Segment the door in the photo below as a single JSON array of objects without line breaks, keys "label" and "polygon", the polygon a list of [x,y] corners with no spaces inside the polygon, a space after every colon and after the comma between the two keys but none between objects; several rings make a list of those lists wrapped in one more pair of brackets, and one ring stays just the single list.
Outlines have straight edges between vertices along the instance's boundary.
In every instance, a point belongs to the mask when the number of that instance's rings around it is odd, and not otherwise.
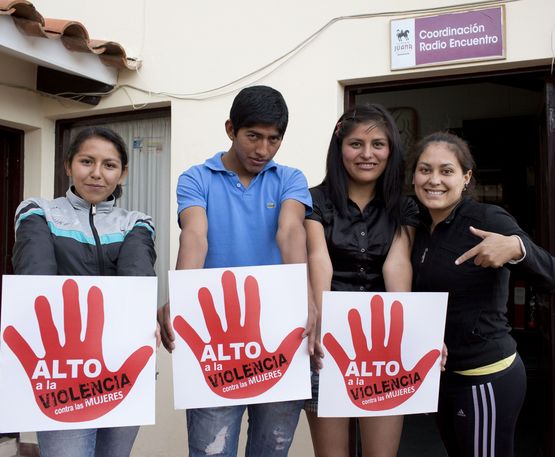
[{"label": "door", "polygon": [[11,259],[14,240],[14,229],[13,225],[15,210],[22,199],[23,177],[23,139],[24,135],[23,131],[8,128],[0,126],[0,175],[2,178],[0,189],[0,206],[1,228],[0,257],[0,288],[1,286],[1,275],[6,274],[13,273]]},{"label": "door", "polygon": [[[555,255],[555,77],[546,79],[544,95],[544,108],[542,113],[545,121],[540,123],[541,144],[539,162],[539,176],[540,180],[538,189],[539,227],[538,237],[541,245]],[[545,393],[550,412],[545,425],[544,443],[545,455],[555,457],[555,421],[553,415],[555,408],[555,379],[554,375],[555,363],[555,294],[543,294],[538,296],[539,310],[542,314],[542,338],[543,348],[541,356],[546,372],[548,389]]]},{"label": "door", "polygon": [[[537,69],[531,68],[505,71],[493,74],[451,75],[444,78],[425,78],[414,80],[383,82],[362,86],[351,86],[346,89],[346,106],[350,107],[357,103],[379,103],[394,110],[410,108],[416,111],[417,138],[437,130],[451,129],[466,138],[467,129],[473,121],[480,138],[473,146],[487,147],[487,159],[496,156],[494,166],[486,160],[477,164],[482,167],[479,183],[483,184],[500,183],[504,186],[481,186],[483,195],[502,204],[506,196],[519,222],[532,235],[534,240],[555,255],[555,80],[549,68]],[[518,351],[530,355],[528,366],[534,368],[533,376],[529,376],[528,394],[535,402],[526,401],[517,430],[517,447],[524,450],[520,455],[537,455],[555,457],[555,295],[537,295],[534,320],[536,326],[532,332],[525,328],[528,323],[523,321]],[[405,421],[404,440],[427,449],[433,440],[423,416],[406,416]],[[488,144],[492,123],[504,135],[501,146]],[[518,162],[499,153],[508,149],[507,144],[516,149],[513,156]],[[399,455],[411,455],[409,447],[403,448],[403,441]],[[495,119],[509,115],[515,120],[505,119],[501,123]],[[514,138],[525,129],[526,138]],[[528,414],[533,405],[538,403],[540,407]],[[526,139],[533,136],[533,144],[528,143]]]}]

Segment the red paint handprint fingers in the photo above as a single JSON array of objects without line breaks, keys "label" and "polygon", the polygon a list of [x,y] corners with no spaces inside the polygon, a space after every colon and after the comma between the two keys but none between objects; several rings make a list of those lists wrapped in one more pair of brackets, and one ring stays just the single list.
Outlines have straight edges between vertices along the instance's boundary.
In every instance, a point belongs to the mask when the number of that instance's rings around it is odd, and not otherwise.
[{"label": "red paint handprint fingers", "polygon": [[395,300],[392,304],[390,314],[391,318],[391,322],[394,322],[398,324],[390,326],[389,344],[392,350],[396,350],[395,358],[400,360],[401,356],[401,346],[403,334],[404,324],[404,317],[402,305],[399,301]]},{"label": "red paint handprint fingers", "polygon": [[45,296],[38,296],[35,301],[35,311],[39,325],[39,328],[44,348],[59,349],[61,346],[58,331],[53,321],[50,305]]},{"label": "red paint handprint fingers", "polygon": [[[220,317],[216,310],[211,292],[207,288],[203,287],[198,291],[198,298],[206,325],[210,336],[210,341],[220,339],[225,333],[222,326]],[[190,347],[198,360],[201,360],[203,351],[207,343],[204,342],[193,327],[180,316],[176,316],[174,320],[174,328],[183,339]],[[222,277],[222,285],[224,288],[224,300],[233,300],[234,298],[226,291],[230,286],[236,288],[235,278],[232,274],[232,278],[225,274],[230,272],[226,271]],[[237,310],[239,310],[238,296],[235,296],[235,301],[237,305]],[[237,320],[237,329],[239,326],[239,320]],[[226,317],[228,312],[226,307]],[[228,332],[230,326],[228,323]]]},{"label": "red paint handprint fingers", "polygon": [[241,326],[241,312],[235,276],[231,271],[224,271],[221,282],[223,289],[225,318],[227,325],[223,331],[221,319],[216,310],[211,293],[207,288],[200,288],[198,298],[210,337],[208,342],[204,342],[193,327],[181,316],[176,316],[174,323],[175,330],[191,349],[198,361],[207,386],[216,394],[222,397],[236,399],[256,396],[266,391],[276,384],[290,366],[290,362],[302,341],[303,328],[296,328],[287,335],[275,352],[268,352],[262,341],[260,327],[260,300],[258,284],[254,277],[248,276],[244,283],[245,299],[245,323]]},{"label": "red paint handprint fingers", "polygon": [[[241,326],[240,322],[241,316],[240,307],[235,276],[229,271],[223,273],[221,282],[223,287],[224,301],[225,314],[228,326],[227,330],[234,329],[239,329]],[[246,301],[246,305],[250,302]]]},{"label": "red paint handprint fingers", "polygon": [[[353,346],[356,354],[363,354],[368,351],[369,346],[364,332],[362,326],[360,314],[356,309],[349,310],[348,316],[349,326],[351,330]],[[376,348],[383,345],[383,338],[380,343],[379,337],[376,338],[372,337],[372,347]],[[375,324],[372,319],[372,329],[375,330]],[[383,326],[383,313],[381,325]],[[373,312],[372,316],[374,316]]]},{"label": "red paint handprint fingers", "polygon": [[131,354],[123,364],[118,371],[121,373],[125,373],[128,378],[132,381],[128,388],[130,389],[141,372],[146,365],[153,353],[152,347],[148,346],[143,346]]},{"label": "red paint handprint fingers", "polygon": [[416,373],[423,373],[422,378],[423,379],[432,367],[440,355],[440,351],[436,349],[437,350],[431,350],[424,356],[420,360],[417,364],[412,371]]},{"label": "red paint handprint fingers", "polygon": [[203,287],[199,290],[198,294],[198,298],[206,324],[208,331],[210,335],[220,335],[224,334],[224,331],[221,322],[220,318],[217,312],[214,304],[212,295],[208,289]]},{"label": "red paint handprint fingers", "polygon": [[260,339],[260,312],[261,314],[260,305],[260,298],[258,284],[255,278],[249,275],[245,280],[244,288],[246,308],[249,311],[245,313],[245,329],[247,334],[245,336],[254,340]]},{"label": "red paint handprint fingers", "polygon": [[30,346],[17,330],[13,326],[9,326],[5,329],[3,337],[8,346],[16,356],[22,365],[29,378],[31,378],[38,359],[36,355]]},{"label": "red paint handprint fingers", "polygon": [[182,316],[176,316],[173,323],[175,329],[178,334],[189,346],[198,360],[201,360],[202,355],[204,348],[206,344],[201,338],[196,331],[188,322],[184,320]]},{"label": "red paint handprint fingers", "polygon": [[[82,326],[81,325],[81,315],[79,301],[79,291],[76,282],[72,280],[66,280],[62,287],[64,306],[64,330],[66,345],[70,342],[76,343],[80,342]],[[49,312],[50,310],[50,306],[46,300]],[[54,324],[51,325],[55,329]]]},{"label": "red paint handprint fingers", "polygon": [[[282,342],[275,352],[278,354],[287,354],[291,359],[303,338],[304,328],[296,328],[290,332]],[[292,353],[292,348],[294,348]]]},{"label": "red paint handprint fingers", "polygon": [[[372,297],[370,306],[371,308],[371,329],[372,347],[378,348],[379,347],[383,348],[385,344],[385,328],[384,309],[384,305],[382,297],[378,295]],[[390,328],[394,327],[392,324]],[[366,350],[368,347],[366,345]]]},{"label": "red paint handprint fingers", "polygon": [[[94,349],[101,350],[102,336],[104,324],[104,302],[102,292],[98,288],[93,286],[89,289],[87,300],[88,307],[87,316],[87,324],[86,328],[85,341],[93,341],[98,343],[99,347]],[[80,336],[78,333],[75,341],[79,341]]]},{"label": "red paint handprint fingers", "polygon": [[338,366],[341,373],[345,373],[349,364],[351,360],[346,353],[343,348],[334,336],[330,333],[326,333],[323,338],[323,345],[332,356]]}]

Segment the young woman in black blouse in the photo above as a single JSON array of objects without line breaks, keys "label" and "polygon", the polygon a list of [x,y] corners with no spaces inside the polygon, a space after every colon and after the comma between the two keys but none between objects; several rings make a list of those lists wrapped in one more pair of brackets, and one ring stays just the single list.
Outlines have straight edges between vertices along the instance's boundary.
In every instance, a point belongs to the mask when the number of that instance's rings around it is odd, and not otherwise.
[{"label": "young woman in black blouse", "polygon": [[[410,260],[411,238],[418,221],[416,204],[402,197],[403,179],[403,162],[400,137],[394,121],[389,113],[379,105],[356,106],[342,115],[334,128],[328,151],[326,175],[321,185],[311,189],[314,211],[305,222],[307,233],[309,273],[317,305],[321,308],[322,292],[327,290],[342,291],[410,291],[412,275]],[[349,448],[349,418],[317,418],[317,373],[313,378],[313,398],[305,405],[316,456],[348,457]],[[386,417],[359,418],[363,455],[367,457],[396,456],[403,423],[402,415]],[[317,370],[321,362],[314,359],[313,364]]]},{"label": "young woman in black blouse", "polygon": [[425,137],[417,146],[413,180],[416,196],[425,209],[422,213],[422,222],[417,228],[412,256],[414,291],[449,291],[445,338],[449,353],[445,373],[441,376],[437,423],[450,457],[498,456],[513,457],[515,424],[526,393],[526,376],[524,366],[516,350],[516,341],[511,337],[507,314],[510,269],[517,269],[537,287],[555,290],[555,259],[547,252],[534,244],[511,216],[501,207],[476,202],[467,195],[472,186],[473,159],[466,143],[455,135],[439,132]]}]

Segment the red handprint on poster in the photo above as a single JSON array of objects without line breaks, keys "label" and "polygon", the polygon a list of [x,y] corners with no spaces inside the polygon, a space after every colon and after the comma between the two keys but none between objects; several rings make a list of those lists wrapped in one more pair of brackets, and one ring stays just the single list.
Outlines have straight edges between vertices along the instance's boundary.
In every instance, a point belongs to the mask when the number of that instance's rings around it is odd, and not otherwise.
[{"label": "red handprint on poster", "polygon": [[327,333],[323,339],[324,345],[334,359],[342,374],[349,399],[356,407],[369,411],[382,411],[394,408],[408,400],[421,386],[427,374],[440,355],[440,351],[436,349],[430,351],[419,360],[415,367],[410,370],[404,368],[401,356],[401,345],[404,327],[403,316],[403,305],[396,299],[391,306],[391,317],[388,344],[385,345],[384,301],[380,295],[374,295],[371,300],[371,350],[362,327],[360,313],[355,309],[351,309],[348,314],[348,318],[355,355],[354,360],[351,360],[341,345],[331,333]]},{"label": "red handprint on poster", "polygon": [[260,327],[260,298],[257,280],[251,276],[246,277],[244,286],[245,300],[245,314],[244,325],[241,325],[241,314],[235,275],[230,271],[224,271],[221,281],[223,289],[225,316],[228,325],[224,331],[222,321],[216,310],[211,292],[205,286],[198,291],[198,298],[210,337],[209,341],[204,342],[195,329],[181,316],[174,318],[174,328],[191,349],[199,363],[205,382],[213,393],[228,399],[237,399],[255,397],[267,391],[280,381],[289,367],[292,359],[302,341],[303,327],[296,328],[289,333],[274,352],[268,351],[263,344]]},{"label": "red handprint on poster", "polygon": [[19,331],[12,326],[7,327],[3,335],[4,340],[16,356],[23,367],[31,383],[37,405],[46,416],[59,422],[77,422],[94,420],[101,417],[121,403],[132,389],[137,378],[153,354],[153,349],[149,346],[143,346],[132,353],[118,371],[111,371],[106,367],[103,356],[102,341],[104,322],[104,302],[101,290],[94,286],[89,289],[87,300],[88,307],[85,337],[81,340],[82,323],[79,302],[79,293],[77,283],[69,278],[62,284],[65,343],[61,344],[58,330],[53,321],[50,303],[46,297],[40,296],[35,299],[35,309],[45,353],[43,357],[38,357]]}]

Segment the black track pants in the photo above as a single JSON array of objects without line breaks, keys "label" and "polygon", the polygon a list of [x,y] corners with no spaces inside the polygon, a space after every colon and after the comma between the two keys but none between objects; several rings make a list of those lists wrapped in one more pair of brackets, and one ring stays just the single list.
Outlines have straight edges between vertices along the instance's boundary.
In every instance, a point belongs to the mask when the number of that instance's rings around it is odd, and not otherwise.
[{"label": "black track pants", "polygon": [[443,373],[441,379],[437,419],[442,439],[450,457],[514,457],[514,438],[516,423],[526,392],[526,372],[522,361],[518,355],[511,366],[500,372],[482,376],[465,376],[453,373]]}]

